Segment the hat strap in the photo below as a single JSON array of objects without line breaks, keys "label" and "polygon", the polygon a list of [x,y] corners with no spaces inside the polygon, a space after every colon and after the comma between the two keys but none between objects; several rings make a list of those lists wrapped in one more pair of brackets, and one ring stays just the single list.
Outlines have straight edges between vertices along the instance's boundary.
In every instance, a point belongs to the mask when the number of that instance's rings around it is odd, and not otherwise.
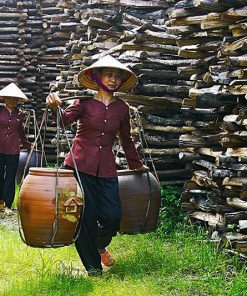
[{"label": "hat strap", "polygon": [[106,85],[105,86],[101,80],[96,74],[92,73],[91,74],[91,79],[97,83],[102,89],[108,92],[112,93],[118,90],[122,85],[125,81],[126,80],[122,81],[122,82],[120,86],[113,90],[110,90]]}]

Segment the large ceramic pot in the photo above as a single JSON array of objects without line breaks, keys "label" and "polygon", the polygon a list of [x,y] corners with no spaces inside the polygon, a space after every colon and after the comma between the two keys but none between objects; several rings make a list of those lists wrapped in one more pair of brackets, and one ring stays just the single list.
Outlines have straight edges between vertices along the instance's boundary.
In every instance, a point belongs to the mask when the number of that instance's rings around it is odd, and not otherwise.
[{"label": "large ceramic pot", "polygon": [[[74,238],[83,205],[83,200],[82,195],[72,170],[59,169],[57,174],[57,169],[45,168],[30,168],[29,173],[24,180],[20,189],[18,204],[18,209],[23,236],[26,244],[33,247],[58,247],[68,245],[73,243]],[[57,192],[58,192],[56,199],[56,180],[58,180]]]},{"label": "large ceramic pot", "polygon": [[[24,149],[23,148],[20,152],[19,162],[18,169],[16,175],[16,183],[19,184],[20,184],[24,173],[24,169],[28,158],[29,152],[28,150]],[[33,151],[25,173],[25,174],[24,178],[28,173],[28,171],[30,167],[40,167],[41,165],[41,151]]]},{"label": "large ceramic pot", "polygon": [[131,234],[141,233],[148,232],[155,230],[157,226],[159,217],[159,211],[161,204],[161,200],[160,187],[158,182],[152,173],[148,172],[144,173],[140,173],[130,170],[122,170],[118,172],[119,184],[120,196],[122,207],[122,217],[120,225],[120,233]]}]

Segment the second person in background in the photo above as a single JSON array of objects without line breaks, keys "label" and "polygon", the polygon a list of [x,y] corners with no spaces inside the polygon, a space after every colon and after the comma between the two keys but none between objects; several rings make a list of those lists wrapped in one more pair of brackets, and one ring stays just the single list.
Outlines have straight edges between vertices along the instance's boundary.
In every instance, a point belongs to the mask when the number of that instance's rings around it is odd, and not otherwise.
[{"label": "second person in background", "polygon": [[0,108],[0,206],[4,208],[4,213],[8,215],[14,214],[11,208],[15,195],[15,179],[19,163],[20,145],[22,144],[23,148],[30,150],[31,146],[25,134],[23,123],[23,112],[17,107],[18,103],[23,103],[28,101],[28,98],[13,82],[5,87],[0,92],[0,101],[2,101],[6,104]]}]

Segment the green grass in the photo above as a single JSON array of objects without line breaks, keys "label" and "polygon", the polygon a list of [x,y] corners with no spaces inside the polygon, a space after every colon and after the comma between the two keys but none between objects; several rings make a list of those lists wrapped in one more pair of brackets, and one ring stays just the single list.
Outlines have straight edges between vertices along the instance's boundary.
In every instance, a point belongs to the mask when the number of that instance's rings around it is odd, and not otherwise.
[{"label": "green grass", "polygon": [[0,227],[0,261],[1,265],[0,274],[0,294],[9,296],[22,295],[57,296],[57,295],[120,296],[128,295],[132,296],[185,295],[197,296],[202,295],[239,295],[246,295],[247,287],[247,279],[244,265],[240,263],[239,258],[235,257],[231,258],[208,242],[204,232],[192,229],[175,231],[163,240],[154,233],[150,234],[129,236],[125,235],[114,238],[110,249],[115,255],[117,263],[100,278],[86,277],[76,272],[83,268],[74,246],[52,249],[38,249],[27,247],[20,239],[17,231]]},{"label": "green grass", "polygon": [[0,262],[1,266],[0,273],[0,295],[13,296],[17,295],[62,296],[72,295],[77,296],[129,296],[202,296],[206,295],[225,296],[245,296],[247,289],[247,279],[246,268],[238,257],[231,257],[208,241],[207,235],[202,229],[190,227],[185,228],[182,223],[183,218],[178,199],[179,193],[177,189],[172,187],[163,187],[162,192],[162,204],[159,227],[156,233],[130,236],[126,235],[122,236],[119,235],[113,239],[110,249],[116,257],[116,264],[101,277],[87,277],[81,274],[84,270],[74,246],[52,249],[37,249],[28,247],[21,241],[17,230],[12,230],[8,228],[0,227]]}]

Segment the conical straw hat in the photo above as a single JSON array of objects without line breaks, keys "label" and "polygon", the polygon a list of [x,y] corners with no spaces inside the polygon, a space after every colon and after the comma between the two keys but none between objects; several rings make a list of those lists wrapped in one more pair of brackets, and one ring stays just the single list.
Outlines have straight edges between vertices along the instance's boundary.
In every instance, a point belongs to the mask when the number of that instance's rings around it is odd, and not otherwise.
[{"label": "conical straw hat", "polygon": [[28,101],[28,99],[24,93],[22,92],[20,88],[13,83],[11,83],[5,87],[1,90],[0,91],[0,100],[2,100],[2,101],[6,98],[10,97],[12,98],[21,99],[23,103]]},{"label": "conical straw hat", "polygon": [[128,91],[132,89],[136,84],[137,82],[137,78],[135,74],[123,64],[116,60],[116,59],[109,55],[107,55],[90,66],[86,68],[79,73],[78,78],[79,83],[86,87],[87,88],[95,90],[98,90],[99,88],[98,84],[93,80],[91,78],[91,74],[94,73],[97,68],[105,68],[103,67],[120,69],[126,72],[126,77],[118,91]]}]

